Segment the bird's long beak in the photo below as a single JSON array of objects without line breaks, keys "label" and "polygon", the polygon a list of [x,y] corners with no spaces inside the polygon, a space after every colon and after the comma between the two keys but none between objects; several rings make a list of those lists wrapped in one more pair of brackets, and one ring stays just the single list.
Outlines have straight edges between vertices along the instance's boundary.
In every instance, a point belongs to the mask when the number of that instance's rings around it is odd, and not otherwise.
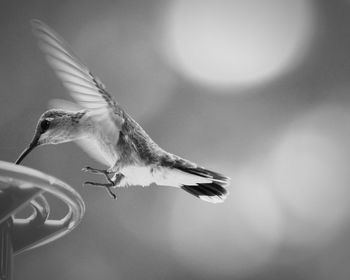
[{"label": "bird's long beak", "polygon": [[25,149],[16,161],[15,164],[20,164],[25,157],[36,147],[39,145],[39,141],[40,135],[35,135],[34,139],[32,141],[29,146]]}]

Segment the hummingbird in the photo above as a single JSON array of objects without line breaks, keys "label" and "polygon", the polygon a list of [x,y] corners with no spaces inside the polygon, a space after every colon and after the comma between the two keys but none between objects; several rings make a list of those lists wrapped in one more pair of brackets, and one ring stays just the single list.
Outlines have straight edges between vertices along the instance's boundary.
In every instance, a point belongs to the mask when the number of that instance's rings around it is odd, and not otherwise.
[{"label": "hummingbird", "polygon": [[38,121],[32,141],[15,162],[19,164],[36,147],[49,144],[57,144],[74,141],[93,158],[110,167],[106,169],[98,169],[86,166],[83,171],[104,175],[106,183],[88,181],[83,184],[106,188],[110,195],[116,199],[115,188],[135,185],[148,186],[153,183],[160,186],[169,186],[179,188],[205,201],[213,203],[223,202],[228,194],[227,186],[230,179],[218,172],[212,171],[162,149],[130,115],[122,108],[108,91],[104,85],[73,52],[66,42],[49,26],[38,20],[31,20],[33,32],[38,39],[38,45],[45,55],[46,59],[66,88],[75,102],[63,101],[55,102],[63,109],[51,109],[42,114]]}]

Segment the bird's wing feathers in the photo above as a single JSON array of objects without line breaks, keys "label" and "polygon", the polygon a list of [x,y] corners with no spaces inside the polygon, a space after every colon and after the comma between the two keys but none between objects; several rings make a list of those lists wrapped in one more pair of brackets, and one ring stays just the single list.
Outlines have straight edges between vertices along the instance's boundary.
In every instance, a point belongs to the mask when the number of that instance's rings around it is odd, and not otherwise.
[{"label": "bird's wing feathers", "polygon": [[70,94],[76,102],[84,108],[89,110],[94,119],[104,125],[107,130],[113,129],[119,131],[124,121],[124,112],[119,106],[113,98],[106,90],[104,86],[78,58],[73,53],[63,39],[53,30],[45,24],[38,20],[32,20],[33,31],[39,41],[39,47],[45,54],[48,62],[62,81],[65,87],[69,90]]},{"label": "bird's wing feathers", "polygon": [[97,161],[103,164],[103,165],[112,166],[116,163],[110,159],[112,158],[110,157],[105,156],[105,153],[101,153],[100,150],[98,143],[94,138],[82,138],[75,141],[87,154]]}]

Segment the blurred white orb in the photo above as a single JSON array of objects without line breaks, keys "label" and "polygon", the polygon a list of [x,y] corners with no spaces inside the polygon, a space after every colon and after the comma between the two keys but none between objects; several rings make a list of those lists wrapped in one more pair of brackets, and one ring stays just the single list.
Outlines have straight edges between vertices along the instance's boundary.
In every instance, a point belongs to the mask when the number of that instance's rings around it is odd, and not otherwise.
[{"label": "blurred white orb", "polygon": [[170,233],[172,238],[172,246],[177,258],[192,271],[213,279],[224,276],[245,276],[254,274],[273,262],[283,236],[283,222],[279,207],[271,190],[262,176],[254,167],[238,171],[233,165],[227,164],[225,168],[218,168],[218,170],[228,170],[225,174],[234,178],[228,187],[230,194],[224,203],[215,205],[198,200],[180,193],[177,200],[174,204]]},{"label": "blurred white orb", "polygon": [[167,57],[175,68],[182,74],[198,82],[213,86],[219,86],[224,87],[236,85],[249,85],[268,80],[291,68],[299,61],[310,41],[314,17],[312,1],[296,0],[292,1],[280,0],[248,0],[244,1],[232,0],[175,0],[171,5],[165,23],[165,42]]},{"label": "blurred white orb", "polygon": [[321,108],[293,123],[281,138],[274,151],[271,158],[271,180],[281,201],[291,217],[290,242],[314,245],[322,245],[327,240],[331,240],[343,226],[350,223],[343,223],[350,218],[350,177],[349,173],[350,159],[350,131],[349,127],[350,115],[344,110],[340,108]]},{"label": "blurred white orb", "polygon": [[264,166],[260,166],[256,163],[251,163],[236,174],[234,179],[231,185],[235,187],[234,199],[234,203],[236,206],[237,215],[244,219],[246,225],[256,234],[259,241],[263,241],[271,245],[272,248],[276,247],[282,240],[284,236],[284,231],[285,221],[283,216],[283,212],[279,204],[279,200],[275,193],[269,177],[266,173]]}]

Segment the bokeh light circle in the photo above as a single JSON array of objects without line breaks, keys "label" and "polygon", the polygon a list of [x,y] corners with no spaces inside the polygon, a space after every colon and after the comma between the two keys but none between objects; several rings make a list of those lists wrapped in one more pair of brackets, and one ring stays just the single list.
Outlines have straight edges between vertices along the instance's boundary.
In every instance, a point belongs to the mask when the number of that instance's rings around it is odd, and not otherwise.
[{"label": "bokeh light circle", "polygon": [[350,140],[350,130],[348,126],[350,119],[350,114],[341,108],[327,106],[314,111],[291,124],[287,130],[281,137],[272,153],[270,163],[271,181],[281,202],[290,218],[289,241],[295,244],[321,245],[334,238],[348,219],[350,215],[350,191],[349,187],[350,181],[349,167],[350,163],[350,149],[348,144]]},{"label": "bokeh light circle", "polygon": [[268,0],[264,1],[254,0],[239,1],[235,0],[176,0],[169,8],[169,13],[165,21],[165,42],[167,57],[173,66],[182,74],[198,82],[213,86],[225,87],[235,85],[248,85],[258,83],[270,79],[292,67],[300,60],[310,42],[310,35],[313,28],[313,7],[311,1],[297,0],[293,1],[279,0]]},{"label": "bokeh light circle", "polygon": [[217,164],[219,170],[223,170],[225,174],[234,178],[228,187],[230,194],[224,203],[213,205],[183,194],[179,193],[173,207],[170,232],[172,241],[172,247],[179,262],[198,274],[211,279],[218,277],[247,276],[256,273],[273,262],[283,237],[283,220],[274,196],[270,189],[261,172],[250,166],[239,170],[230,163]]}]

